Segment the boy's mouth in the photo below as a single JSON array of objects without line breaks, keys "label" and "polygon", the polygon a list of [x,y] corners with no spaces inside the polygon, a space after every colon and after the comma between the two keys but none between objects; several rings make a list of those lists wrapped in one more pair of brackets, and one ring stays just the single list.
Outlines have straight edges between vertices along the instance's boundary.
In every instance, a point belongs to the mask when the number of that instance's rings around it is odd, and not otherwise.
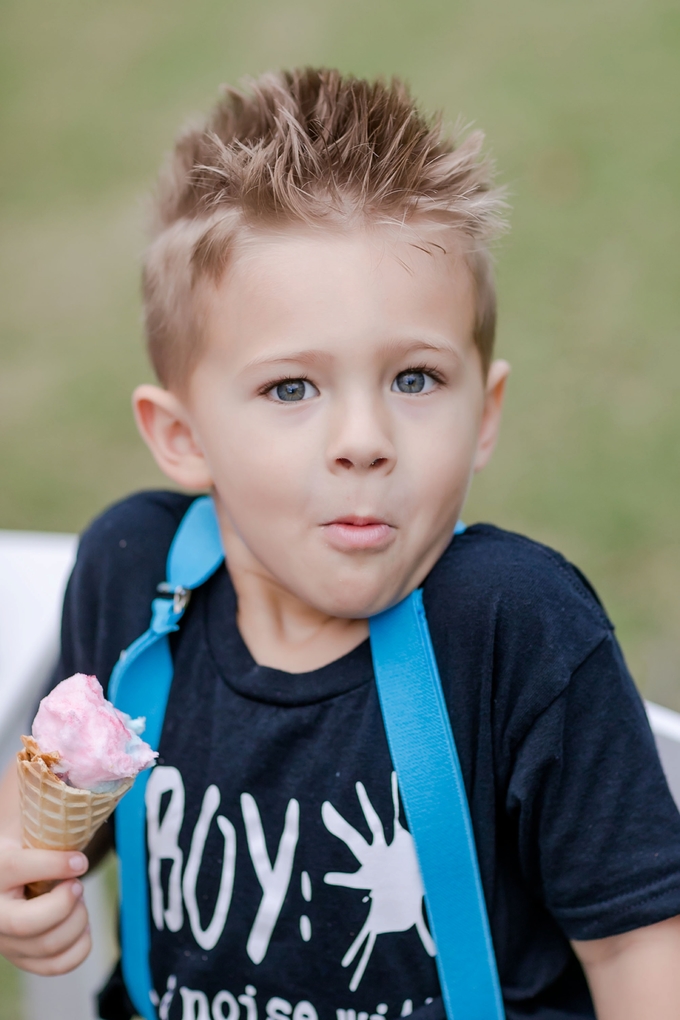
[{"label": "boy's mouth", "polygon": [[394,537],[395,529],[383,520],[377,518],[348,515],[329,522],[322,526],[329,544],[340,551],[361,550],[379,550],[390,544]]}]

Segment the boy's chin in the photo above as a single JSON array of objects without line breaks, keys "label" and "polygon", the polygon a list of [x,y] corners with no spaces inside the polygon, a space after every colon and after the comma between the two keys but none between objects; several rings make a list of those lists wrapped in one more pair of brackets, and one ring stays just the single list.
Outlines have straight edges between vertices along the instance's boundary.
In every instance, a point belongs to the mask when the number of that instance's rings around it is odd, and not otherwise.
[{"label": "boy's chin", "polygon": [[385,583],[384,579],[368,584],[347,585],[346,581],[338,579],[337,585],[330,587],[326,584],[315,591],[304,592],[303,600],[319,611],[329,616],[345,619],[366,619],[380,612],[399,601],[409,592],[391,583]]}]

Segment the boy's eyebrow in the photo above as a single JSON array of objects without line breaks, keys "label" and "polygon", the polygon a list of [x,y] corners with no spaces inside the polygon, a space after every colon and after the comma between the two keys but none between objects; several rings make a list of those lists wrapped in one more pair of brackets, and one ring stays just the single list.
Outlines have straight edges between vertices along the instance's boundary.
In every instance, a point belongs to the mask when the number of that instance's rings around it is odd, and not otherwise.
[{"label": "boy's eyebrow", "polygon": [[456,353],[456,346],[449,339],[442,337],[434,337],[430,338],[418,337],[396,339],[387,341],[382,345],[382,349],[389,353],[404,354],[417,351],[431,351],[435,353],[445,353],[449,354]]},{"label": "boy's eyebrow", "polygon": [[[403,354],[420,351],[430,351],[436,353],[456,354],[456,345],[444,337],[430,338],[421,338],[413,337],[409,338],[387,340],[378,347],[378,353]],[[243,370],[247,371],[254,368],[290,363],[312,365],[331,360],[333,356],[329,351],[322,349],[308,349],[285,351],[268,356],[256,357],[246,363]]]},{"label": "boy's eyebrow", "polygon": [[328,360],[331,356],[329,352],[318,349],[306,349],[298,351],[288,351],[254,358],[245,364],[244,370],[268,365],[272,365],[284,363],[294,363],[313,364],[323,360]]}]

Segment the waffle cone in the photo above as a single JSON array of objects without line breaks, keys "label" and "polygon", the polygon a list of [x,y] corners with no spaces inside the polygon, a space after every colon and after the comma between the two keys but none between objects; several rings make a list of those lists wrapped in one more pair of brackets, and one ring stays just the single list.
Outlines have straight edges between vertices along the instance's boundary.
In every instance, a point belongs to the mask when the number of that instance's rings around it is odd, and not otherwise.
[{"label": "waffle cone", "polygon": [[[17,754],[17,767],[20,798],[23,846],[31,848],[61,850],[83,850],[90,842],[95,833],[111,814],[121,798],[133,786],[134,778],[123,779],[115,791],[107,793],[98,793],[70,787],[51,770],[50,766],[59,761],[57,754],[42,754],[35,740],[31,737],[23,736],[24,749]],[[52,883],[33,883],[33,894],[39,892],[36,887]]]}]

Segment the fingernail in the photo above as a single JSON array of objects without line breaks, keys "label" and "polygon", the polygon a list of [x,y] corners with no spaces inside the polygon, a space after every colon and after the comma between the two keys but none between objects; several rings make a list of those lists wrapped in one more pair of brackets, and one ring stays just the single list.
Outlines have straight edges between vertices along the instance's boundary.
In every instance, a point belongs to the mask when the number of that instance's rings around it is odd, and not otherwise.
[{"label": "fingernail", "polygon": [[72,892],[75,897],[79,897],[82,895],[83,889],[82,883],[76,881],[71,884],[71,888]]},{"label": "fingernail", "polygon": [[76,872],[81,872],[85,870],[87,866],[87,859],[84,854],[78,853],[70,857],[69,862],[71,869]]}]

